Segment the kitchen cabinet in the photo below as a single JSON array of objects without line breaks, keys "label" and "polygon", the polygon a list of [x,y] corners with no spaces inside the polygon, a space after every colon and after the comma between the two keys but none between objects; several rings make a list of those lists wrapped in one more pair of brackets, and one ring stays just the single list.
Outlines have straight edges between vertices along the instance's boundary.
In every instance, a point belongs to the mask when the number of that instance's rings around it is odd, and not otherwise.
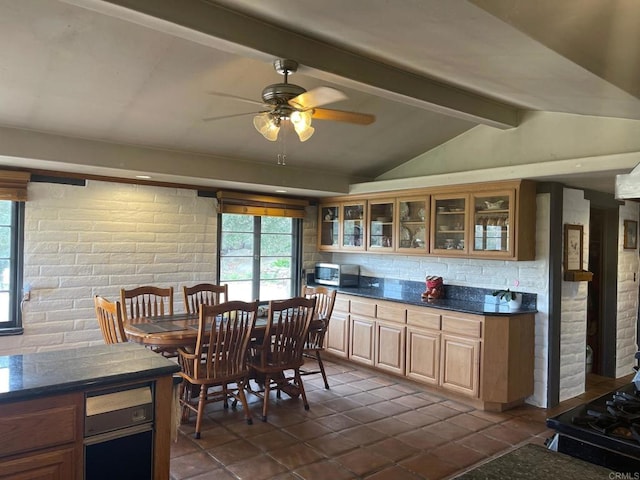
[{"label": "kitchen cabinet", "polygon": [[3,433],[0,439],[0,479],[13,480],[32,478],[45,479],[82,479],[82,429],[84,412],[83,407],[84,398],[81,392],[48,397],[3,405],[0,420],[0,429]]},{"label": "kitchen cabinet", "polygon": [[344,358],[348,357],[348,346],[350,318],[349,314],[350,304],[350,300],[343,298],[335,298],[334,308],[327,330],[327,335],[325,340],[326,344],[326,350],[333,355]]},{"label": "kitchen cabinet", "polygon": [[430,252],[434,254],[445,254],[449,256],[458,255],[463,255],[468,252],[467,243],[467,213],[468,195],[457,195],[441,194],[432,196],[432,210],[434,213],[432,218],[431,239],[431,245]]},{"label": "kitchen cabinet", "polygon": [[471,253],[479,256],[488,255],[492,257],[499,255],[507,257],[513,257],[515,244],[513,232],[515,192],[511,190],[504,190],[500,191],[488,192],[480,194],[472,194],[470,201],[472,211],[470,217],[471,222],[469,228],[472,237],[470,243]]},{"label": "kitchen cabinet", "polygon": [[397,209],[398,215],[396,237],[397,238],[396,251],[413,254],[418,253],[425,254],[428,252],[429,226],[429,205],[427,196],[397,198]]},{"label": "kitchen cabinet", "polygon": [[[357,197],[339,197],[325,201],[319,208],[318,248],[322,251],[365,251],[369,253],[399,253],[411,255],[424,255],[512,260],[535,260],[536,183],[528,180],[511,181],[405,190]],[[347,218],[346,204],[351,204],[356,210]],[[360,219],[360,210],[364,218]]]},{"label": "kitchen cabinet", "polygon": [[349,347],[345,358],[429,385],[440,391],[452,393],[478,407],[494,411],[501,411],[519,404],[533,392],[534,313],[507,315],[478,315],[338,293],[333,315],[351,319],[347,342]]},{"label": "kitchen cabinet", "polygon": [[353,298],[350,302],[350,323],[349,358],[354,361],[379,368],[386,371],[403,375],[405,362],[404,346],[406,330],[405,325],[405,310],[392,302],[377,301],[361,298]]},{"label": "kitchen cabinet", "polygon": [[389,252],[393,251],[396,245],[395,232],[395,199],[382,199],[380,200],[372,200],[368,202],[368,218],[369,222],[368,226],[367,247],[368,251],[384,251]]}]

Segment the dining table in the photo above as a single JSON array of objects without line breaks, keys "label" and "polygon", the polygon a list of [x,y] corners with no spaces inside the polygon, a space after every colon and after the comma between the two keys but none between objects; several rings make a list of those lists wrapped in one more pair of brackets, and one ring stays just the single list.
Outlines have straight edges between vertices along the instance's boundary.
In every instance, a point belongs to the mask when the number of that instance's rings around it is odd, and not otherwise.
[{"label": "dining table", "polygon": [[[199,313],[176,313],[159,316],[138,317],[124,320],[124,329],[129,341],[135,342],[151,348],[167,351],[175,351],[181,348],[194,348],[197,340],[199,324]],[[268,320],[267,311],[263,310],[258,316],[253,329],[253,333],[256,339],[262,339]],[[298,388],[290,383],[281,388],[286,394],[295,399],[299,394]],[[317,316],[311,322],[310,329],[322,328],[325,322],[324,318]]]}]

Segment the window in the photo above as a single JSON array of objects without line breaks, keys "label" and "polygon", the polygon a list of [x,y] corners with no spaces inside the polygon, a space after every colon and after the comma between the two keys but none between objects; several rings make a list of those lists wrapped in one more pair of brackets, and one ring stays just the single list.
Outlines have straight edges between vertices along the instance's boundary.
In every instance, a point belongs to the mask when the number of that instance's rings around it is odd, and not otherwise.
[{"label": "window", "polygon": [[288,298],[297,294],[300,281],[301,234],[302,220],[285,217],[257,216],[222,213],[220,222],[219,275],[219,283],[227,283],[229,287],[229,298],[233,300],[252,301],[256,299],[263,301]]},{"label": "window", "polygon": [[24,212],[25,206],[24,202],[0,201],[0,270],[2,274],[0,280],[0,335],[22,333],[21,305],[22,297],[24,226]]}]

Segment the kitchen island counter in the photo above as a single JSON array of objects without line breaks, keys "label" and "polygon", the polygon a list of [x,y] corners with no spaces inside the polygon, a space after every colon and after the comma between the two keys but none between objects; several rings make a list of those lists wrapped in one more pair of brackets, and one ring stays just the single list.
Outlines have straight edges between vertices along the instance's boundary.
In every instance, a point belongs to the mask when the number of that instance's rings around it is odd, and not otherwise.
[{"label": "kitchen island counter", "polygon": [[106,387],[110,384],[128,382],[151,377],[170,375],[180,370],[179,365],[137,344],[123,343],[124,344],[101,345],[35,353],[4,356],[0,356],[0,369],[7,368],[7,383],[0,383],[0,402],[31,399],[43,396],[93,388]]}]

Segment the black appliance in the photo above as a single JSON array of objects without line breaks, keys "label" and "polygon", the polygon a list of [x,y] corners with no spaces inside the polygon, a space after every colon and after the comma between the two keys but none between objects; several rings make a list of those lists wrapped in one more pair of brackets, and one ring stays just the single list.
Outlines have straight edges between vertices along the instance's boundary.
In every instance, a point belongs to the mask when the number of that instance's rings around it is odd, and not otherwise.
[{"label": "black appliance", "polygon": [[153,422],[154,418],[153,389],[151,384],[124,387],[114,390],[105,390],[87,394],[85,401],[84,456],[85,480],[136,480],[153,478]]},{"label": "black appliance", "polygon": [[546,424],[557,432],[548,442],[549,448],[568,455],[624,473],[640,473],[640,388],[633,382],[585,404],[573,408],[557,416],[547,419]]}]

